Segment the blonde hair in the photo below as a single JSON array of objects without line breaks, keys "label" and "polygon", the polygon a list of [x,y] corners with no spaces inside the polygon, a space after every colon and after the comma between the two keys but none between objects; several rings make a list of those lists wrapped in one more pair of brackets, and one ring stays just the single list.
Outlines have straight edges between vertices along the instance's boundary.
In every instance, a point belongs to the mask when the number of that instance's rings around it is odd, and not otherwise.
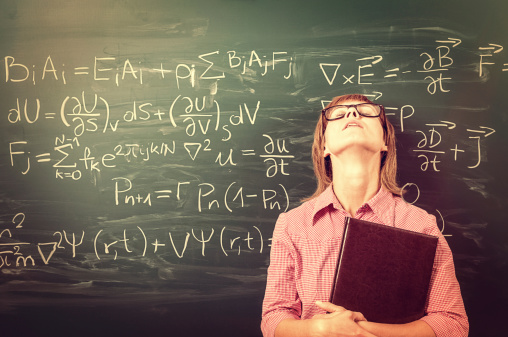
[{"label": "blonde hair", "polygon": [[[397,183],[396,141],[394,127],[387,119],[383,110],[379,118],[383,129],[384,139],[387,146],[387,151],[382,153],[380,172],[380,183],[385,189],[395,195],[401,196],[401,190]],[[332,167],[330,157],[324,157],[324,135],[328,122],[325,117],[321,114],[317,122],[314,135],[314,140],[312,148],[312,157],[315,175],[317,180],[317,188],[313,195],[303,200],[309,200],[318,196],[329,186],[333,179]],[[352,100],[367,103],[374,103],[363,95],[357,94],[351,94],[336,97],[326,106],[328,107]]]}]

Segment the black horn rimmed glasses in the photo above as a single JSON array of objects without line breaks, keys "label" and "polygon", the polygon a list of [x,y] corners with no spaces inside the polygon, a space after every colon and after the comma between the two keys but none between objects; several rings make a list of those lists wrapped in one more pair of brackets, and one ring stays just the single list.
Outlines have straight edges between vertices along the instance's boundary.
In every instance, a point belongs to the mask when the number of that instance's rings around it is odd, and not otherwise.
[{"label": "black horn rimmed glasses", "polygon": [[383,106],[379,104],[369,103],[358,103],[360,104],[338,105],[332,106],[322,110],[323,116],[329,121],[340,119],[346,116],[350,109],[350,108],[354,108],[359,115],[363,117],[372,117],[370,118],[378,117],[382,114],[384,110]]}]

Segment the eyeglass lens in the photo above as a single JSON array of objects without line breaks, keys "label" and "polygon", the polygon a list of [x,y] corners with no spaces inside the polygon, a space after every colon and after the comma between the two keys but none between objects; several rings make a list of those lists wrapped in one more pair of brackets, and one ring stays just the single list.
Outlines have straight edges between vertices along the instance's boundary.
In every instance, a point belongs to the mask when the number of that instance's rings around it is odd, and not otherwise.
[{"label": "eyeglass lens", "polygon": [[363,116],[372,117],[376,117],[380,115],[380,108],[378,105],[370,104],[358,104],[356,105],[339,105],[332,107],[326,110],[325,114],[326,119],[335,119],[344,117],[348,112],[351,107],[354,107],[359,114]]}]

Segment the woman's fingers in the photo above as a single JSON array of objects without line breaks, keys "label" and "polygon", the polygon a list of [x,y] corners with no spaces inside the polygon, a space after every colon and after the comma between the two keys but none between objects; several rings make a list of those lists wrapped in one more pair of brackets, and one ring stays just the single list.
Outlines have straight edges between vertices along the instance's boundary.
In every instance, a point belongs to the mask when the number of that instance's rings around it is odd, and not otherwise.
[{"label": "woman's fingers", "polygon": [[342,312],[346,310],[344,307],[335,305],[329,302],[315,301],[316,305],[322,309],[330,313],[337,312]]}]

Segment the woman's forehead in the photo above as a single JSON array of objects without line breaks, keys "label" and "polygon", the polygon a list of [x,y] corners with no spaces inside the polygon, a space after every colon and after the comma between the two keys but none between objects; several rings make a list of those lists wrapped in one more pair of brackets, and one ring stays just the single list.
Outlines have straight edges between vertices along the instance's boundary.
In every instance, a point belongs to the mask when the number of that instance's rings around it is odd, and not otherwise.
[{"label": "woman's forehead", "polygon": [[343,100],[339,100],[332,105],[349,105],[353,104],[370,103],[363,100],[355,99],[347,99]]},{"label": "woman's forehead", "polygon": [[337,105],[351,105],[355,104],[368,103],[363,101],[358,100],[354,100],[348,99],[349,100],[345,100],[343,101],[337,102]]}]

